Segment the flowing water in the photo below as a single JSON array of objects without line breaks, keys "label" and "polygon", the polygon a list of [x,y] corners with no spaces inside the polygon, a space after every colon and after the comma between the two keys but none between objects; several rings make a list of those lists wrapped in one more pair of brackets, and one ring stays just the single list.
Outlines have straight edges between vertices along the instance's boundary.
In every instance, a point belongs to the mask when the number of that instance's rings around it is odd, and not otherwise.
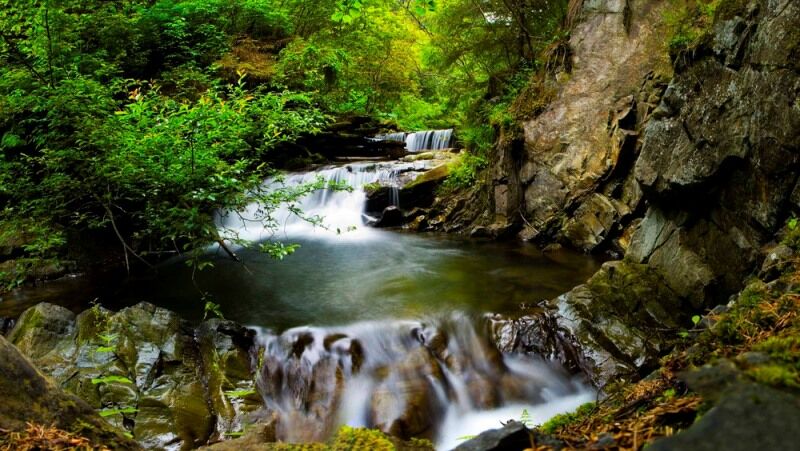
[{"label": "flowing water", "polygon": [[266,405],[278,418],[278,436],[285,441],[320,440],[340,425],[375,426],[398,435],[429,437],[443,450],[457,446],[461,437],[499,426],[501,420],[520,419],[524,410],[535,424],[592,399],[593,393],[554,363],[531,356],[501,355],[486,336],[484,312],[515,312],[523,305],[554,297],[586,279],[597,267],[596,260],[565,252],[544,254],[532,245],[470,241],[444,236],[387,231],[366,227],[364,185],[377,182],[394,186],[424,168],[426,163],[370,162],[327,167],[307,173],[289,174],[282,183],[295,186],[319,178],[351,184],[353,191],[319,191],[298,202],[306,214],[324,216],[326,228],[316,227],[284,209],[274,216],[281,227],[271,232],[245,219],[257,209],[219,217],[220,226],[235,230],[251,240],[278,239],[302,245],[296,253],[279,262],[254,251],[240,250],[244,265],[228,260],[221,252],[212,269],[198,273],[193,284],[190,269],[180,261],[163,265],[155,275],[128,281],[99,296],[105,304],[117,308],[144,300],[174,310],[193,322],[202,319],[201,291],[210,293],[226,318],[257,328],[264,349],[258,384]]},{"label": "flowing water", "polygon": [[444,130],[431,130],[408,133],[400,132],[393,133],[376,136],[376,139],[381,140],[399,142],[405,142],[407,151],[415,153],[427,150],[441,150],[453,147],[453,140],[454,134],[452,129],[446,129]]}]

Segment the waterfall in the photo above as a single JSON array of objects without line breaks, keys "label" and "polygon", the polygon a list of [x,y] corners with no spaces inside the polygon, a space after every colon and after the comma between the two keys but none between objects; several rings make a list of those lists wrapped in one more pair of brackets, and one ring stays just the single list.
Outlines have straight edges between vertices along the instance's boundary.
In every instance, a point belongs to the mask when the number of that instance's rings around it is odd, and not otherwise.
[{"label": "waterfall", "polygon": [[552,365],[541,360],[500,354],[492,344],[476,330],[472,318],[457,313],[424,321],[383,321],[360,323],[344,327],[320,328],[304,327],[291,329],[279,335],[266,333],[259,336],[263,347],[262,365],[257,382],[267,408],[277,419],[276,429],[279,441],[297,442],[326,440],[340,425],[374,427],[401,437],[426,436],[437,442],[439,449],[450,449],[459,443],[458,437],[475,434],[513,418],[520,419],[524,408],[534,421],[542,422],[555,414],[572,409],[593,399],[591,391]]},{"label": "waterfall", "polygon": [[394,132],[396,133],[383,134],[375,136],[374,140],[382,141],[401,142],[405,142],[408,134],[404,132]]},{"label": "waterfall", "polygon": [[449,129],[446,130],[436,130],[422,131],[408,134],[405,140],[406,144],[406,149],[410,152],[419,152],[425,150],[440,150],[448,148],[452,146],[453,130]]},{"label": "waterfall", "polygon": [[406,150],[410,152],[418,152],[426,150],[442,150],[452,147],[453,143],[453,135],[454,133],[452,129],[444,130],[432,130],[409,133],[400,132],[378,135],[373,138],[379,141],[406,142]]},{"label": "waterfall", "polygon": [[[366,199],[365,186],[376,183],[393,188],[391,199],[394,205],[399,206],[399,188],[398,176],[404,172],[426,170],[431,162],[419,161],[409,163],[387,162],[361,162],[338,166],[328,166],[312,171],[288,174],[281,179],[270,179],[265,182],[268,187],[296,187],[322,179],[327,185],[333,183],[344,183],[350,190],[319,189],[299,200],[295,205],[302,213],[302,217],[292,212],[293,206],[283,205],[272,215],[274,230],[265,229],[260,221],[251,221],[263,207],[257,204],[249,205],[246,210],[237,214],[229,212],[218,217],[218,225],[235,231],[240,238],[256,242],[271,238],[276,232],[279,237],[333,237],[362,238],[370,235],[373,231],[362,226],[371,219],[364,214]],[[313,224],[303,218],[319,218],[323,225]]]}]

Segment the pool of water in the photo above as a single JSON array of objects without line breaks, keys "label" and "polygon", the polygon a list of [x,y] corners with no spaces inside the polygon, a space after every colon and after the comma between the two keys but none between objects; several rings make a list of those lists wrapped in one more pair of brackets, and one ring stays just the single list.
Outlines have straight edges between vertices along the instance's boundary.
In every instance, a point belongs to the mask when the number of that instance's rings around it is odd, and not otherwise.
[{"label": "pool of water", "polygon": [[225,317],[245,324],[281,330],[307,324],[322,326],[347,324],[357,321],[394,318],[414,318],[455,310],[471,313],[511,312],[523,305],[554,297],[582,282],[597,269],[598,261],[585,256],[567,252],[542,253],[535,246],[516,243],[474,242],[432,235],[423,235],[373,230],[369,239],[325,239],[303,238],[290,240],[302,246],[294,254],[279,262],[259,252],[241,252],[243,263],[238,263],[219,255],[213,268],[196,273],[193,282],[191,269],[179,260],[163,266],[151,277],[128,280],[119,287],[113,302],[126,305],[145,300],[176,311],[186,318],[195,321],[202,319],[203,310],[202,292],[219,305]]}]

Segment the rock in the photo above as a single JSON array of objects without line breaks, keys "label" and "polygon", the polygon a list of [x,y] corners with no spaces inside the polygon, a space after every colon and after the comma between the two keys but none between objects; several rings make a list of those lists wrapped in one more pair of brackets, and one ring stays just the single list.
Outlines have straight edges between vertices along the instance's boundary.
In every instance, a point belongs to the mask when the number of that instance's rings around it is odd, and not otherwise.
[{"label": "rock", "polygon": [[489,228],[485,226],[476,226],[471,230],[469,234],[470,238],[491,238],[492,236],[491,232]]},{"label": "rock", "polygon": [[581,204],[564,228],[563,233],[566,239],[575,247],[586,252],[590,252],[604,242],[621,216],[611,201],[606,197],[595,192],[589,199]]},{"label": "rock", "polygon": [[370,422],[385,433],[405,440],[427,433],[436,432],[431,430],[435,423],[434,419],[443,414],[447,406],[439,405],[434,387],[429,379],[441,381],[444,377],[434,358],[425,347],[416,348],[405,354],[402,361],[392,367],[390,372],[376,387],[371,400],[370,415]]},{"label": "rock", "polygon": [[377,216],[386,208],[392,205],[393,193],[396,188],[388,186],[380,186],[375,188],[367,189],[366,194],[367,198],[365,206],[365,213],[372,215]]},{"label": "rock", "polygon": [[795,449],[800,441],[800,398],[791,394],[753,383],[740,383],[731,387],[721,398],[715,407],[706,413],[688,429],[670,437],[658,440],[648,446],[648,450],[659,451],[675,450],[690,451],[718,450],[745,451],[756,449]]},{"label": "rock", "polygon": [[643,376],[657,366],[658,358],[668,351],[676,330],[690,323],[686,303],[666,283],[657,272],[645,265],[624,261],[606,262],[598,272],[583,285],[579,286],[557,299],[562,317],[559,322],[582,344],[585,356],[593,362],[596,370],[591,376],[595,383],[599,385],[614,374],[635,373]]},{"label": "rock", "polygon": [[214,320],[203,324],[195,330],[174,313],[146,303],[142,303],[115,313],[97,307],[87,310],[76,317],[63,308],[42,304],[25,311],[8,338],[14,342],[66,390],[76,395],[98,410],[133,409],[129,412],[108,415],[107,421],[130,432],[139,443],[148,448],[184,448],[202,446],[212,438],[220,438],[223,433],[241,431],[245,414],[262,403],[259,397],[231,396],[224,393],[253,389],[249,350],[253,345],[252,336],[244,329],[232,323]]},{"label": "rock", "polygon": [[403,225],[405,222],[405,216],[399,208],[395,206],[387,206],[383,211],[380,218],[374,225],[374,227],[382,228],[389,227],[397,227]]},{"label": "rock", "polygon": [[225,439],[226,434],[236,434],[245,428],[245,417],[262,405],[262,401],[256,389],[253,378],[256,369],[252,367],[252,358],[249,351],[254,348],[254,332],[230,321],[212,319],[201,324],[197,329],[195,334],[199,347],[205,373],[205,382],[212,407],[217,416],[214,435],[211,440]]},{"label": "rock", "polygon": [[521,450],[526,449],[531,447],[531,436],[532,432],[525,427],[521,422],[511,421],[502,428],[489,430],[465,442],[456,447],[453,451],[490,451]]},{"label": "rock", "polygon": [[77,397],[64,393],[36,369],[31,362],[4,338],[0,335],[0,397],[3,401],[0,407],[0,428],[10,431],[20,431],[26,429],[26,422],[47,426],[53,425],[63,430],[79,432],[83,436],[88,438],[96,445],[102,445],[113,449],[128,450],[140,449],[136,443],[128,439],[100,418],[92,408]]},{"label": "rock", "polygon": [[[514,164],[497,165],[491,178],[499,184],[507,184],[508,188],[494,194],[507,197],[505,202],[494,201],[497,207],[522,205],[524,215],[533,228],[549,237],[559,238],[568,219],[575,219],[564,231],[570,233],[569,241],[582,248],[595,248],[598,240],[613,238],[606,213],[614,210],[626,214],[616,207],[600,206],[593,193],[617,200],[629,211],[634,211],[641,197],[636,194],[637,187],[627,175],[640,145],[639,132],[657,103],[671,74],[671,66],[663,49],[663,3],[654,1],[631,2],[616,0],[595,0],[583,3],[582,19],[572,31],[569,46],[572,52],[572,70],[568,79],[554,84],[554,98],[541,113],[523,122],[524,146]],[[612,193],[603,189],[605,184],[621,186]],[[588,202],[580,217],[571,214]],[[619,221],[618,214],[611,222]]]},{"label": "rock", "polygon": [[793,264],[792,259],[794,252],[790,247],[784,244],[779,244],[768,249],[766,257],[763,262],[759,271],[758,276],[761,280],[768,282],[777,279],[787,271],[791,269]]},{"label": "rock", "polygon": [[499,315],[486,316],[491,338],[495,346],[503,353],[516,353],[540,356],[548,360],[559,362],[568,371],[573,374],[580,373],[591,375],[594,369],[583,354],[582,347],[568,329],[559,324],[559,315],[544,311],[539,313],[514,319],[505,318]]},{"label": "rock", "polygon": [[26,310],[19,318],[16,326],[8,336],[9,341],[19,348],[24,354],[35,360],[54,350],[62,341],[71,339],[75,331],[75,315],[66,308],[50,304],[42,303]]}]

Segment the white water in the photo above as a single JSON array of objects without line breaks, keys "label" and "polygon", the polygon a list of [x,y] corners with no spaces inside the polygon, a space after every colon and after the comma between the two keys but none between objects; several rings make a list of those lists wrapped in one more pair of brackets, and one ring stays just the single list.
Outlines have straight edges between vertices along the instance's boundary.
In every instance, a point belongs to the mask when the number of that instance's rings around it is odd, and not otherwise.
[{"label": "white water", "polygon": [[427,150],[442,150],[452,147],[453,135],[453,129],[447,129],[445,130],[431,130],[408,133],[400,132],[381,135],[376,136],[375,139],[380,140],[398,142],[405,142],[407,151],[415,153]]},{"label": "white water", "polygon": [[[295,187],[316,182],[320,178],[328,185],[332,183],[343,183],[352,190],[343,190],[320,189],[302,198],[294,206],[282,205],[273,215],[275,228],[265,228],[260,221],[252,221],[248,219],[258,217],[262,207],[256,204],[250,205],[245,211],[238,214],[229,213],[217,219],[222,227],[235,231],[240,238],[256,242],[269,239],[306,238],[349,240],[368,240],[377,236],[374,230],[364,226],[369,219],[364,213],[366,198],[364,187],[373,183],[394,187],[393,196],[393,204],[399,207],[398,188],[398,176],[405,171],[421,171],[430,168],[430,161],[419,161],[410,163],[390,162],[361,162],[338,166],[329,166],[313,171],[288,174],[283,181],[269,180],[265,182],[268,186],[282,187]],[[322,224],[314,224],[303,218],[318,218]],[[292,212],[292,207],[297,207],[302,213],[302,217]]]},{"label": "white water", "polygon": [[262,372],[257,382],[268,408],[278,415],[277,433],[280,440],[291,442],[323,440],[341,425],[381,428],[385,431],[411,435],[434,431],[433,438],[439,449],[450,449],[462,442],[459,438],[502,426],[501,421],[520,420],[525,409],[533,423],[542,423],[554,415],[571,410],[593,398],[591,391],[565,374],[555,365],[533,358],[500,354],[475,328],[472,318],[455,313],[448,316],[421,321],[382,321],[359,323],[342,327],[320,328],[301,327],[289,330],[280,335],[261,335],[264,349]]},{"label": "white water", "polygon": [[[263,348],[263,362],[257,382],[268,410],[277,416],[276,432],[280,441],[301,442],[326,440],[340,425],[376,427],[392,433],[408,436],[425,435],[434,440],[439,449],[450,449],[462,442],[458,438],[501,426],[501,421],[520,419],[525,409],[533,422],[540,423],[556,414],[571,410],[594,397],[589,389],[566,374],[556,364],[525,356],[501,355],[481,333],[478,320],[459,313],[452,313],[445,316],[423,320],[388,319],[336,327],[297,327],[279,335],[263,332],[259,335]],[[364,227],[365,185],[376,182],[395,187],[402,171],[424,169],[428,162],[410,163],[355,163],[344,166],[329,166],[313,172],[288,174],[281,184],[294,187],[315,181],[319,177],[328,182],[346,182],[353,191],[318,190],[296,203],[306,216],[322,216],[326,228],[311,225],[283,206],[275,216],[279,231],[266,229],[231,213],[219,219],[224,227],[237,230],[241,238],[257,241],[270,238],[290,238],[367,241],[373,239],[387,239],[387,234]],[[342,289],[330,298],[315,298],[315,304],[342,303],[368,281],[361,280],[348,290]],[[241,216],[254,216],[261,207],[253,204]],[[373,302],[382,302],[383,297],[377,296]],[[292,303],[309,303],[295,298]]]}]

